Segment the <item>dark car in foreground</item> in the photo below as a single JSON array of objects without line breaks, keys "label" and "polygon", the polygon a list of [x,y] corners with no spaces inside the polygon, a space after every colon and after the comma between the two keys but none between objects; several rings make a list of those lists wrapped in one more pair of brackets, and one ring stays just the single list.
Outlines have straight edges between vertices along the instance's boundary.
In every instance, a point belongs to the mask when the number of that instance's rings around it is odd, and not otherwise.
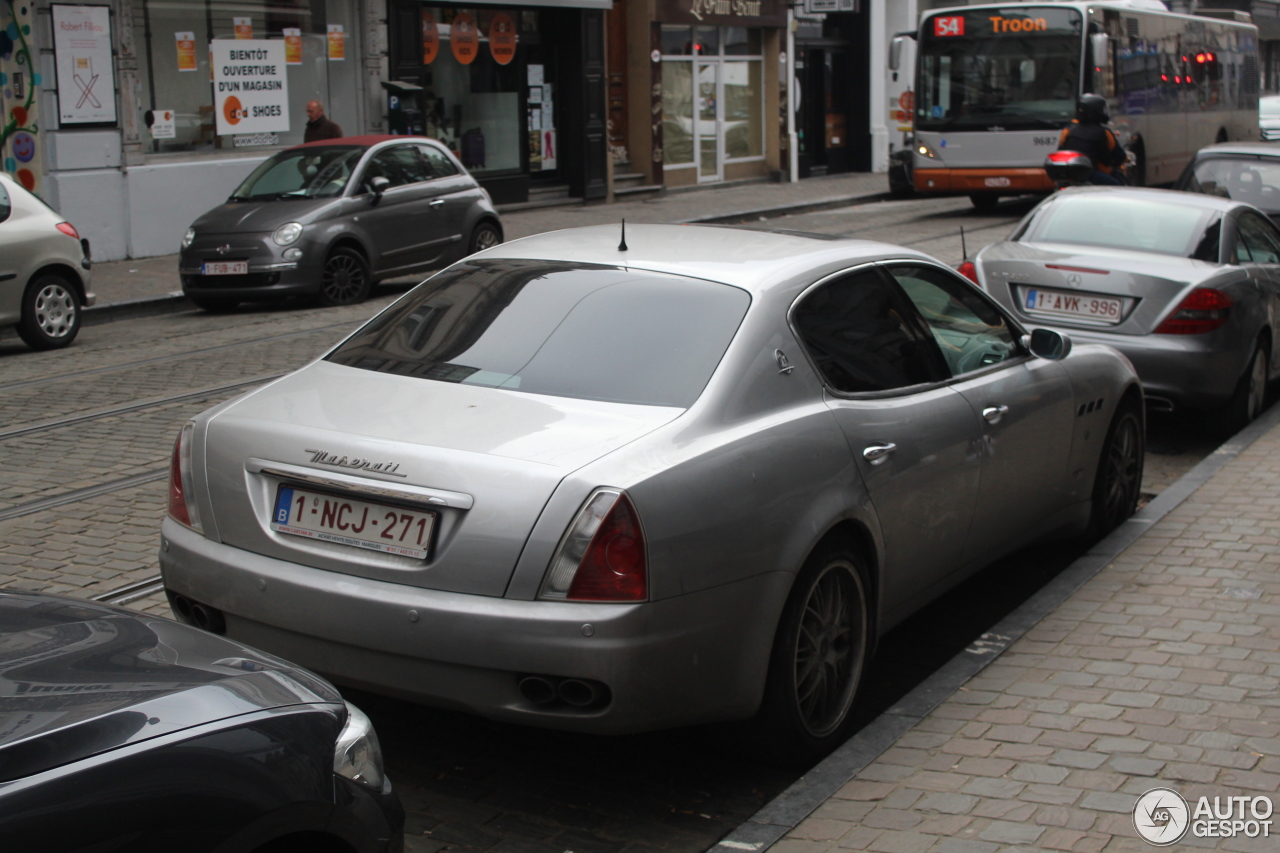
[{"label": "dark car in foreground", "polygon": [[183,236],[179,265],[184,294],[199,307],[213,310],[230,308],[243,301],[275,300],[287,296],[310,296],[329,306],[364,301],[376,281],[439,267],[502,242],[503,231],[489,195],[444,146],[426,137],[362,136],[312,142],[278,152],[258,166],[223,204],[199,217]]},{"label": "dark car in foreground", "polygon": [[305,670],[232,641],[170,620],[94,603],[49,595],[4,591],[0,593],[0,849],[18,851],[250,851],[338,853],[391,853],[402,849],[403,810],[382,768],[377,738],[368,719],[324,681]]},{"label": "dark car in foreground", "polygon": [[1175,183],[1174,189],[1217,196],[1251,205],[1261,210],[1275,221],[1280,222],[1280,145],[1268,142],[1236,142],[1212,145],[1200,150]]},{"label": "dark car in foreground", "polygon": [[1255,418],[1263,406],[1268,381],[1280,374],[1276,342],[1280,329],[1280,230],[1256,208],[1218,196],[1139,188],[1082,187],[1059,191],[1028,214],[1010,237],[979,252],[969,273],[1022,323],[1067,332],[1076,343],[1108,343],[1128,357],[1142,379],[1148,405],[1164,410],[1187,408],[1213,411],[1225,429],[1234,429]]}]

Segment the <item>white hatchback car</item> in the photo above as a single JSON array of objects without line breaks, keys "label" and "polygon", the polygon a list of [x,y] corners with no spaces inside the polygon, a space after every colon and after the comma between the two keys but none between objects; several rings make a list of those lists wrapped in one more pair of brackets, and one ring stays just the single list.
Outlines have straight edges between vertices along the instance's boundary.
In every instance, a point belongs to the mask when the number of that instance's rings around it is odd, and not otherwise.
[{"label": "white hatchback car", "polygon": [[82,239],[72,225],[6,173],[0,171],[0,327],[15,326],[22,339],[34,349],[53,349],[69,345],[79,332],[82,308],[94,305],[95,297],[90,290],[90,251],[87,239]]}]

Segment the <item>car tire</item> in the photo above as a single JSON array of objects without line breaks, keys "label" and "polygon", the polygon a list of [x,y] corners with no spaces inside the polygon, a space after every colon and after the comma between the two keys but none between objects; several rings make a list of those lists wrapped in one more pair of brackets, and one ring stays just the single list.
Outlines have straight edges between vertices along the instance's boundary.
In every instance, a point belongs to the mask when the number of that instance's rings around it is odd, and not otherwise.
[{"label": "car tire", "polygon": [[232,297],[217,295],[203,295],[187,294],[187,298],[198,308],[208,312],[226,312],[239,305],[240,300]]},{"label": "car tire", "polygon": [[35,350],[49,350],[68,346],[77,336],[82,320],[80,300],[75,287],[64,276],[54,273],[47,273],[37,277],[30,282],[23,295],[20,319],[17,330],[23,341]]},{"label": "car tire", "polygon": [[1243,428],[1255,419],[1265,409],[1267,393],[1267,367],[1269,360],[1269,350],[1263,341],[1259,341],[1255,346],[1245,372],[1238,380],[1230,401],[1219,411],[1218,424],[1219,430],[1226,435],[1231,435]]},{"label": "car tire", "polygon": [[823,544],[811,554],[794,582],[775,635],[762,705],[757,720],[772,759],[805,767],[842,743],[852,717],[851,711],[866,664],[871,642],[868,574],[863,558],[845,542],[835,540]]},{"label": "car tire", "polygon": [[993,211],[997,206],[1000,198],[996,193],[982,192],[970,194],[969,198],[973,206],[977,211],[984,212]]},{"label": "car tire", "polygon": [[332,250],[324,263],[319,301],[324,306],[335,306],[356,304],[367,299],[372,287],[372,282],[367,261],[359,252],[349,247],[341,246]]},{"label": "car tire", "polygon": [[502,235],[498,227],[493,222],[480,222],[473,231],[468,246],[468,255],[474,254],[497,245],[503,242]]},{"label": "car tire", "polygon": [[1089,528],[1090,538],[1097,539],[1115,529],[1135,512],[1140,496],[1144,466],[1145,444],[1144,424],[1140,404],[1128,397],[1122,402],[1113,416],[1103,443],[1093,487]]}]

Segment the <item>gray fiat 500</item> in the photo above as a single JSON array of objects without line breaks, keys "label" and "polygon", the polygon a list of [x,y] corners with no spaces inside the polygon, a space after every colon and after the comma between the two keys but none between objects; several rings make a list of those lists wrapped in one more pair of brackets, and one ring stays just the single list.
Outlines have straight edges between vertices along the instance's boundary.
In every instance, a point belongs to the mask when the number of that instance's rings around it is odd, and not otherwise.
[{"label": "gray fiat 500", "polygon": [[198,218],[183,237],[179,263],[183,292],[198,306],[212,310],[229,308],[243,301],[270,300],[293,295],[312,295],[325,305],[353,304],[364,300],[377,280],[437,268],[502,241],[501,223],[489,195],[446,148],[425,137],[361,136],[309,143],[279,152],[259,165],[224,203]]},{"label": "gray fiat 500", "polygon": [[1135,508],[1142,471],[1142,391],[1129,362],[1107,346],[1076,346],[1049,329],[1027,338],[1012,316],[958,274],[921,253],[883,244],[707,227],[649,226],[628,229],[622,250],[617,227],[596,226],[525,238],[467,258],[423,283],[310,366],[203,414],[181,430],[159,560],[175,614],[218,614],[205,623],[346,683],[528,724],[613,734],[758,715],[770,742],[804,756],[838,743],[876,637],[989,561],[1049,531],[1114,528]]}]

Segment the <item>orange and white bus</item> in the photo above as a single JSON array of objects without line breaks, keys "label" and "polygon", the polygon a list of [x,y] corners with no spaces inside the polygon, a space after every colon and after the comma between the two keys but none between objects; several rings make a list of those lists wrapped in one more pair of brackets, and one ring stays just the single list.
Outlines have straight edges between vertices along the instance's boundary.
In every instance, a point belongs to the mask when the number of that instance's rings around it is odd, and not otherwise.
[{"label": "orange and white bus", "polygon": [[1132,184],[1160,184],[1174,181],[1198,149],[1215,142],[1258,139],[1258,90],[1257,29],[1247,21],[1170,13],[1156,0],[1115,0],[1111,2],[1025,3],[945,8],[926,13],[919,27],[914,112],[913,179],[917,193],[968,193],[976,207],[992,206],[1000,196],[1053,190],[1041,166],[1046,155],[1057,148],[1061,130],[1073,119],[1077,97],[1090,92],[1106,96],[1117,137],[1133,155],[1128,174]]}]

